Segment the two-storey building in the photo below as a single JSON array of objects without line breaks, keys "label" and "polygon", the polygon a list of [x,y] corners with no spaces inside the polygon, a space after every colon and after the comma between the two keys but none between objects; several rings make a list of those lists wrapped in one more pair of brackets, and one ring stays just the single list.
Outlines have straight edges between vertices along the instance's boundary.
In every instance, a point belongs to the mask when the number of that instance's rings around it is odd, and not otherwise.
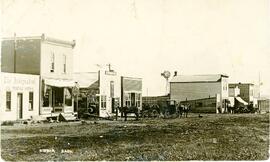
[{"label": "two-storey building", "polygon": [[40,101],[39,110],[39,114],[45,117],[50,116],[56,116],[60,113],[74,113],[73,99],[72,92],[72,87],[74,87],[75,83],[72,76],[73,72],[73,49],[75,46],[75,41],[66,41],[52,38],[44,35],[32,37],[18,37],[4,38],[2,42],[2,49],[1,68],[2,72],[15,73],[39,75],[39,85],[40,91],[39,97]]}]

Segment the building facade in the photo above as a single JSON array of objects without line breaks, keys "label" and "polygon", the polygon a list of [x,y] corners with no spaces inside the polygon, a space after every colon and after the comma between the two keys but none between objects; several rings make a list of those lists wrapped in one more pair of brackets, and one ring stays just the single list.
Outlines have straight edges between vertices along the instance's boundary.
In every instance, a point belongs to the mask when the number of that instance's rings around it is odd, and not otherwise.
[{"label": "building facade", "polygon": [[270,111],[270,99],[268,98],[262,97],[258,99],[258,104],[259,112],[262,113],[269,113]]},{"label": "building facade", "polygon": [[22,74],[6,73],[0,73],[0,107],[1,111],[0,116],[0,120],[2,121],[23,120],[28,119],[35,118],[39,116],[39,76],[37,75]]},{"label": "building facade", "polygon": [[111,70],[106,70],[102,69],[97,72],[83,73],[74,73],[74,79],[78,82],[80,89],[80,93],[82,104],[85,109],[90,109],[92,114],[96,115],[100,117],[105,117],[112,116],[116,115],[116,109],[117,105],[120,106],[125,106],[129,107],[132,106],[136,106],[141,110],[142,96],[141,98],[142,90],[142,79],[138,78],[127,77],[119,76],[115,71]]},{"label": "building facade", "polygon": [[141,78],[127,77],[121,76],[121,106],[126,107],[135,106],[139,108],[139,110],[142,110],[142,80]]},{"label": "building facade", "polygon": [[240,97],[246,102],[249,104],[251,104],[255,107],[258,107],[257,100],[256,96],[255,98],[254,95],[254,84],[250,83],[230,83],[229,86],[230,89],[237,88],[235,87],[239,88],[240,92],[238,95],[238,97]]},{"label": "building facade", "polygon": [[75,46],[75,41],[66,41],[52,38],[48,37],[44,35],[33,37],[18,37],[4,38],[2,42],[2,47],[1,70],[4,72],[14,73],[29,74],[40,75],[39,85],[39,95],[40,97],[39,114],[45,117],[55,115],[59,115],[59,113],[74,113],[73,99],[72,92],[72,88],[75,84],[73,80],[73,49]]},{"label": "building facade", "polygon": [[216,75],[177,75],[172,78],[170,82],[170,99],[179,102],[193,100],[197,100],[207,98],[216,98],[216,112],[224,112],[226,107],[226,99],[228,99],[228,76],[226,75],[218,74]]}]

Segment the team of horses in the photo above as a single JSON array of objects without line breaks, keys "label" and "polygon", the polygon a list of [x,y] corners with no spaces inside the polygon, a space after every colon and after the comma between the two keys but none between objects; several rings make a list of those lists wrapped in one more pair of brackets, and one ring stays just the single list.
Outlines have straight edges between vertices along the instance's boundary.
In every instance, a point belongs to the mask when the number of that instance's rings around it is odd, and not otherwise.
[{"label": "team of horses", "polygon": [[[124,117],[124,120],[127,121],[127,118],[128,114],[135,114],[136,121],[137,120],[139,120],[140,113],[144,118],[144,115],[143,114],[138,107],[134,106],[129,107],[125,106],[123,107],[118,107],[119,112],[121,113],[121,117]],[[190,110],[190,105],[188,104],[180,104],[180,103],[175,105],[175,113],[179,118],[184,117],[188,118],[188,113]],[[152,111],[153,111],[157,112],[156,108],[154,110],[153,108]],[[161,111],[157,111],[161,114],[160,115],[162,114]],[[151,110],[150,108],[149,110],[146,111],[151,111]]]}]

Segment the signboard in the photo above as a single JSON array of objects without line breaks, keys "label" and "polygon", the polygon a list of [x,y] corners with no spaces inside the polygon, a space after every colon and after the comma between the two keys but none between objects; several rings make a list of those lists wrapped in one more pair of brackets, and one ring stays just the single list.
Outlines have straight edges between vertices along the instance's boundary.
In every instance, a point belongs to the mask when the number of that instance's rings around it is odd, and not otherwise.
[{"label": "signboard", "polygon": [[105,71],[105,74],[108,75],[116,75],[118,74],[114,71]]},{"label": "signboard", "polygon": [[34,90],[34,86],[38,86],[39,82],[38,81],[38,77],[36,76],[26,75],[6,74],[2,74],[1,85],[5,85],[4,86],[7,91],[32,91]]}]

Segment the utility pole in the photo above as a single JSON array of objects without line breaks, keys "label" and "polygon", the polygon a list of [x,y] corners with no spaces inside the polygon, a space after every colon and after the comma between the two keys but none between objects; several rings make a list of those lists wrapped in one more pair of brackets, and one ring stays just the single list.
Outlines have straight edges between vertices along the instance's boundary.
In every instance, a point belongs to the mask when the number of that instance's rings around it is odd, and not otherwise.
[{"label": "utility pole", "polygon": [[259,71],[259,96],[258,96],[260,99],[261,95],[261,84],[262,86],[261,80],[261,76]]}]

